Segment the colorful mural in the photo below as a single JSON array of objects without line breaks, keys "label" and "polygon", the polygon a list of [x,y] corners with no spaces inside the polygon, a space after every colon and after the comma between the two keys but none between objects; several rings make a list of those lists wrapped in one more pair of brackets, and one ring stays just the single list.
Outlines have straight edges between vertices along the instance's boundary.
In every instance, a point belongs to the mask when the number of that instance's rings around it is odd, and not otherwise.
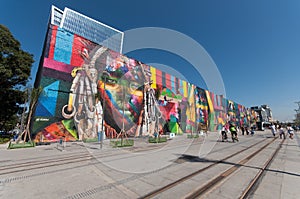
[{"label": "colorful mural", "polygon": [[44,91],[39,98],[34,118],[32,131],[36,142],[54,142],[63,137],[68,141],[81,140],[98,137],[98,132],[105,132],[106,138],[115,138],[124,133],[128,136],[152,136],[156,133],[195,133],[202,130],[217,131],[228,121],[233,121],[240,125],[245,125],[250,122],[251,115],[244,106],[240,105],[221,96],[205,90],[169,74],[113,51],[103,46],[97,45],[77,35],[68,32],[55,26],[50,26],[44,52],[42,64],[36,80]]},{"label": "colorful mural", "polygon": [[197,128],[197,132],[199,132],[202,130],[207,130],[208,125],[209,123],[208,118],[209,114],[208,103],[205,91],[204,89],[198,87],[195,89],[196,111],[196,118]]}]

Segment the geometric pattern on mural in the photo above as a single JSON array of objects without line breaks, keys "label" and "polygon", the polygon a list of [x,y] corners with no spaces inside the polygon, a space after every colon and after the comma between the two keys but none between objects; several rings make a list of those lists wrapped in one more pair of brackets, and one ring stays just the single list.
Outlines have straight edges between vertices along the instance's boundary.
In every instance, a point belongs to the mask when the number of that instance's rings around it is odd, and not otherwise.
[{"label": "geometric pattern on mural", "polygon": [[55,116],[55,112],[57,101],[58,92],[59,88],[59,81],[56,81],[51,84],[45,87],[44,86],[43,93],[44,93],[42,97],[41,95],[39,102],[40,107],[39,105],[40,112],[38,113],[42,113],[44,114],[39,116]]}]

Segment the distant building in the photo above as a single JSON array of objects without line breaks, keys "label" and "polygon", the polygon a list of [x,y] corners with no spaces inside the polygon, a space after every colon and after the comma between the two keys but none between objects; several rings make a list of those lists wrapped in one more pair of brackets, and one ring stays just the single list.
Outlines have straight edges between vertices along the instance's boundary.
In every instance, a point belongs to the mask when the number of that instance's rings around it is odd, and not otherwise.
[{"label": "distant building", "polygon": [[267,105],[261,105],[261,108],[264,109],[265,115],[265,119],[266,121],[271,123],[272,122],[273,122],[272,112],[270,107]]},{"label": "distant building", "polygon": [[251,107],[251,110],[253,110],[257,113],[258,117],[256,123],[257,128],[260,130],[264,130],[264,127],[269,126],[273,121],[271,108],[267,105],[260,105],[262,106],[257,106]]}]

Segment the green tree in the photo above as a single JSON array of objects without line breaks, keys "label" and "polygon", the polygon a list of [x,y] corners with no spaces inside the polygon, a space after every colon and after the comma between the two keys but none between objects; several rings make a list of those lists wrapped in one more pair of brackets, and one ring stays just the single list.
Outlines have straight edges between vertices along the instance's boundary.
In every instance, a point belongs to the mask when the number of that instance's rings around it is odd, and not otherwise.
[{"label": "green tree", "polygon": [[8,28],[0,24],[0,129],[4,129],[8,130],[12,125],[16,123],[17,119],[16,114],[22,107],[25,102],[26,95],[24,89],[29,79],[32,65],[34,61],[33,59],[33,55],[29,53],[22,50],[21,46],[19,41],[15,39]]}]

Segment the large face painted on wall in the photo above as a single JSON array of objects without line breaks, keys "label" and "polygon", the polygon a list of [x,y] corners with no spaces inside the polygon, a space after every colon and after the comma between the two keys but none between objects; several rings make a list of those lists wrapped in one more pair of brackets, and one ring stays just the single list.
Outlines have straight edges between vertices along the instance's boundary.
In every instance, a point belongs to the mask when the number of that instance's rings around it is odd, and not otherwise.
[{"label": "large face painted on wall", "polygon": [[105,61],[104,69],[100,66],[101,75],[99,76],[98,87],[98,92],[105,110],[105,119],[106,123],[118,132],[123,130],[130,134],[134,135],[141,112],[142,108],[143,100],[143,91],[145,79],[146,76],[143,70],[142,65],[133,60],[119,54],[114,53],[110,51],[106,57],[100,60]]},{"label": "large face painted on wall", "polygon": [[[104,113],[103,130],[104,129],[117,133],[122,130],[130,134],[135,134],[136,124],[140,115],[143,101],[143,87],[145,79],[142,66],[135,61],[110,50],[102,46],[96,46],[88,55],[86,60],[82,67],[73,69],[72,74],[74,78],[71,86],[68,105],[65,105],[62,111],[65,118],[69,119],[73,118],[78,131],[79,139],[95,137],[97,132],[102,131],[102,121],[97,120],[97,115]],[[102,110],[98,114],[95,106],[95,96],[102,102],[100,105]],[[103,115],[99,115],[102,119]]]}]

